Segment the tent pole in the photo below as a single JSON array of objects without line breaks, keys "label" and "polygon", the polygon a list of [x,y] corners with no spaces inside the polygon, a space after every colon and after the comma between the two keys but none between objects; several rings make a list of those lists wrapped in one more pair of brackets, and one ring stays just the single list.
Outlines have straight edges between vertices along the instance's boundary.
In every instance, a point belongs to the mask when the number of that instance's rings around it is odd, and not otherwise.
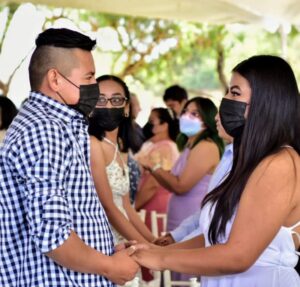
[{"label": "tent pole", "polygon": [[285,28],[284,30],[283,24],[280,24],[279,29],[280,38],[281,42],[281,57],[285,59],[287,59],[288,55],[288,47],[287,42],[288,38],[288,34],[286,30]]}]

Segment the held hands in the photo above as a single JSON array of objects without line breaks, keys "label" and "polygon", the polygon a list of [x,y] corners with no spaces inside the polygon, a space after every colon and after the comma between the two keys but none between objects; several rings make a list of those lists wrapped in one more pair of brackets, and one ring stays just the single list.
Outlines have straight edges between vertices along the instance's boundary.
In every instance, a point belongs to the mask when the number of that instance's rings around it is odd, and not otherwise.
[{"label": "held hands", "polygon": [[162,265],[162,258],[163,252],[162,248],[156,245],[142,243],[144,244],[140,244],[132,245],[130,248],[133,252],[131,256],[137,263],[152,270],[158,271],[162,271],[163,270]]},{"label": "held hands", "polygon": [[129,241],[123,242],[118,244],[114,246],[115,252],[116,252],[126,249],[131,246],[134,245],[138,244],[137,243],[137,241],[135,240],[131,240]]},{"label": "held hands", "polygon": [[119,285],[123,285],[128,281],[132,280],[135,276],[137,272],[139,269],[139,265],[131,256],[135,250],[133,250],[133,248],[129,248],[131,247],[126,248],[126,244],[122,243],[115,246],[115,249],[116,253],[110,257],[111,259],[111,263],[109,267],[108,273],[106,277],[113,282]]},{"label": "held hands", "polygon": [[170,233],[167,233],[167,234],[156,239],[153,243],[159,246],[165,246],[175,243],[175,241]]}]

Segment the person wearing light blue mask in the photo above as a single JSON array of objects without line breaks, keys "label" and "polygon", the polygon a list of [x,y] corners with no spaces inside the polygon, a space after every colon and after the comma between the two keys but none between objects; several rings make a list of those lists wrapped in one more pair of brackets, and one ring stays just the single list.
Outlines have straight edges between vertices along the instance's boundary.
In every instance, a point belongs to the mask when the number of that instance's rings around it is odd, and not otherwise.
[{"label": "person wearing light blue mask", "polygon": [[199,133],[203,128],[203,124],[201,120],[197,117],[194,116],[190,114],[184,114],[180,117],[179,122],[179,124],[180,132],[184,134],[188,137],[193,136]]},{"label": "person wearing light blue mask", "polygon": [[[197,97],[188,101],[185,105],[180,117],[180,133],[177,139],[177,146],[182,153],[170,172],[162,169],[159,165],[155,165],[146,158],[140,159],[140,163],[147,169],[151,171],[155,179],[164,187],[172,193],[169,203],[167,215],[167,231],[173,230],[185,219],[197,211],[201,205],[202,200],[206,193],[211,176],[221,157],[224,149],[224,144],[222,140],[218,135],[214,118],[217,113],[217,108],[210,99]],[[180,279],[180,275],[175,275],[174,279]]]}]

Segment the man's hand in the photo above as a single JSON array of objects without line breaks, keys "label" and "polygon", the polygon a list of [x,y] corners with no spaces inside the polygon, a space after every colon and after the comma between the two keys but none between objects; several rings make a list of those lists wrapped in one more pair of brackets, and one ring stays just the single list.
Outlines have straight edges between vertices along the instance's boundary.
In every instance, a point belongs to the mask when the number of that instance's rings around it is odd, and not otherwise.
[{"label": "man's hand", "polygon": [[113,282],[119,285],[123,285],[128,281],[132,280],[135,276],[138,270],[139,270],[139,266],[130,256],[134,250],[130,247],[117,252],[115,254],[110,257],[111,258],[111,262],[108,274],[106,274],[106,277]]}]

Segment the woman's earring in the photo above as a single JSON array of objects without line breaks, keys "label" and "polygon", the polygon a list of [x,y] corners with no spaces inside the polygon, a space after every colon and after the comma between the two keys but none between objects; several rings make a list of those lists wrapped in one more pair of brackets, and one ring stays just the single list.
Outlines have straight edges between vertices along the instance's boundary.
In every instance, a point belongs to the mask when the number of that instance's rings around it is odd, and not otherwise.
[{"label": "woman's earring", "polygon": [[125,117],[129,117],[129,113],[128,112],[124,112],[124,115]]}]

